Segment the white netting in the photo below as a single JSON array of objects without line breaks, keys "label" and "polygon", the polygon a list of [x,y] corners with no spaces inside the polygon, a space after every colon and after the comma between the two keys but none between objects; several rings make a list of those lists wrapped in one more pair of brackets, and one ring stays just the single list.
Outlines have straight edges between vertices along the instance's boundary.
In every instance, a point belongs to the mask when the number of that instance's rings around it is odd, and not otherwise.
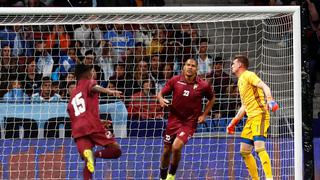
[{"label": "white netting", "polygon": [[[250,58],[250,70],[256,72],[271,89],[281,108],[277,113],[271,115],[270,135],[267,141],[267,150],[270,156],[275,179],[294,179],[295,168],[294,161],[294,144],[293,83],[293,44],[292,13],[212,13],[202,14],[187,13],[183,14],[126,14],[116,15],[102,14],[34,15],[0,15],[1,73],[0,87],[2,102],[0,106],[1,139],[0,152],[0,179],[82,179],[83,162],[78,154],[75,144],[70,136],[70,124],[66,111],[66,102],[69,96],[68,91],[74,86],[73,77],[74,65],[78,62],[93,63],[97,72],[97,78],[102,86],[114,88],[124,92],[125,96],[124,100],[101,96],[100,110],[102,118],[112,118],[114,131],[123,153],[119,160],[97,160],[95,179],[159,179],[160,156],[163,145],[161,137],[166,124],[167,112],[161,109],[154,96],[171,76],[180,73],[182,63],[188,58],[193,57],[199,61],[199,74],[211,83],[216,92],[217,101],[205,125],[200,125],[194,138],[184,148],[176,179],[242,179],[248,177],[248,173],[239,153],[239,134],[227,136],[225,130],[228,123],[235,114],[240,104],[236,86],[236,78],[231,74],[230,67],[233,55],[244,54]],[[153,85],[154,91],[141,91],[146,81]],[[237,126],[237,132],[241,132],[244,122]],[[265,177],[259,162],[259,175]]]}]

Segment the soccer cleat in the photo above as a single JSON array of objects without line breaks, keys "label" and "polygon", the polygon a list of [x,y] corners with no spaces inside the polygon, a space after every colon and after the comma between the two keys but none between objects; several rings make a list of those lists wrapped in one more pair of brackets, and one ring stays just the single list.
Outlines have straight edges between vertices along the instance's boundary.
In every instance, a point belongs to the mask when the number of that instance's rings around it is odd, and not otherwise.
[{"label": "soccer cleat", "polygon": [[168,175],[166,179],[167,180],[175,180],[175,175],[169,174]]},{"label": "soccer cleat", "polygon": [[91,149],[86,149],[85,151],[84,149],[83,155],[85,158],[86,164],[88,169],[92,174],[94,171],[94,158],[93,153]]}]

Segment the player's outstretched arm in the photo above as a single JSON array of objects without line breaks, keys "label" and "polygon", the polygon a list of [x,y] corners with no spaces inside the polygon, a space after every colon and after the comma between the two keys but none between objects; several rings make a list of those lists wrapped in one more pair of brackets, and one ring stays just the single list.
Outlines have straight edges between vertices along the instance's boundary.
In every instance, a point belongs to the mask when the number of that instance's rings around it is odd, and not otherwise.
[{"label": "player's outstretched arm", "polygon": [[207,103],[204,111],[200,117],[199,115],[198,122],[199,123],[204,123],[206,119],[207,116],[211,110],[214,104],[215,100],[215,96],[213,96],[212,99],[210,99]]},{"label": "player's outstretched arm", "polygon": [[266,97],[267,102],[268,106],[268,109],[274,112],[278,110],[279,109],[279,105],[277,103],[273,98],[271,94],[271,91],[269,87],[262,81],[260,81],[257,85],[257,87],[261,88],[263,91]]},{"label": "player's outstretched arm", "polygon": [[92,91],[100,93],[105,93],[109,95],[109,96],[122,97],[122,93],[121,91],[113,90],[109,88],[104,88],[98,85],[96,85],[92,87]]},{"label": "player's outstretched arm", "polygon": [[244,116],[245,114],[245,107],[243,104],[238,111],[238,112],[234,118],[232,120],[227,127],[227,133],[230,134],[234,134],[235,132],[235,127]]}]

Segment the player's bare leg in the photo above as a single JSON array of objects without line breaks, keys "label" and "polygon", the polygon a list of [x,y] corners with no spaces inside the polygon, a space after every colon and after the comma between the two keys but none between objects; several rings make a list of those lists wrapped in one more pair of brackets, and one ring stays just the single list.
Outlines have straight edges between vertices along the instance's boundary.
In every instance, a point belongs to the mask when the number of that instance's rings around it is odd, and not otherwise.
[{"label": "player's bare leg", "polygon": [[119,144],[115,142],[116,143],[106,145],[104,149],[100,150],[95,152],[94,154],[96,158],[112,159],[116,159],[120,157],[122,153],[120,148]]},{"label": "player's bare leg", "polygon": [[265,146],[265,142],[263,141],[256,141],[254,142],[255,150],[260,158],[261,164],[262,166],[267,180],[272,180],[273,178],[271,164],[270,158],[267,152],[266,151]]},{"label": "player's bare leg", "polygon": [[161,179],[165,180],[167,177],[167,173],[170,162],[171,153],[172,149],[172,145],[168,144],[164,144],[164,147],[161,159],[160,172],[160,179]]},{"label": "player's bare leg", "polygon": [[240,147],[240,153],[245,163],[250,175],[252,179],[253,180],[259,180],[259,177],[257,167],[256,161],[253,156],[251,152],[253,148],[253,146],[252,145],[241,142]]},{"label": "player's bare leg", "polygon": [[182,141],[178,138],[176,138],[172,146],[172,159],[170,167],[169,174],[167,178],[167,180],[173,180],[175,179],[175,175],[180,161],[181,159],[181,152],[184,145],[183,141]]}]

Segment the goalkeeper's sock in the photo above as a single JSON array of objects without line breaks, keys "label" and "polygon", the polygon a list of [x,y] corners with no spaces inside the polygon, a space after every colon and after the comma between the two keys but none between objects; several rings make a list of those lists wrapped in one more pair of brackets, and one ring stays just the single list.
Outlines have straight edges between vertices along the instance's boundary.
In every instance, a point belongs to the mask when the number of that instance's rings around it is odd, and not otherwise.
[{"label": "goalkeeper's sock", "polygon": [[121,150],[119,148],[109,147],[105,147],[105,149],[101,150],[95,152],[95,157],[99,158],[110,159],[116,159],[120,157],[121,155]]},{"label": "goalkeeper's sock", "polygon": [[169,167],[165,168],[160,167],[160,178],[162,179],[166,179],[167,177],[168,168]]},{"label": "goalkeeper's sock", "polygon": [[257,167],[257,166],[256,162],[253,156],[250,151],[240,151],[241,156],[242,156],[245,163],[249,172],[249,173],[253,180],[259,180],[258,172]]},{"label": "goalkeeper's sock", "polygon": [[261,162],[266,178],[270,178],[274,177],[272,175],[272,171],[270,158],[268,154],[265,149],[266,148],[260,148],[262,149],[257,149],[256,152],[257,152]]},{"label": "goalkeeper's sock", "polygon": [[175,175],[178,167],[178,165],[175,165],[171,164],[170,167],[169,174],[174,175]]},{"label": "goalkeeper's sock", "polygon": [[92,180],[92,174],[88,169],[86,165],[85,164],[83,171],[83,179],[86,180]]}]

